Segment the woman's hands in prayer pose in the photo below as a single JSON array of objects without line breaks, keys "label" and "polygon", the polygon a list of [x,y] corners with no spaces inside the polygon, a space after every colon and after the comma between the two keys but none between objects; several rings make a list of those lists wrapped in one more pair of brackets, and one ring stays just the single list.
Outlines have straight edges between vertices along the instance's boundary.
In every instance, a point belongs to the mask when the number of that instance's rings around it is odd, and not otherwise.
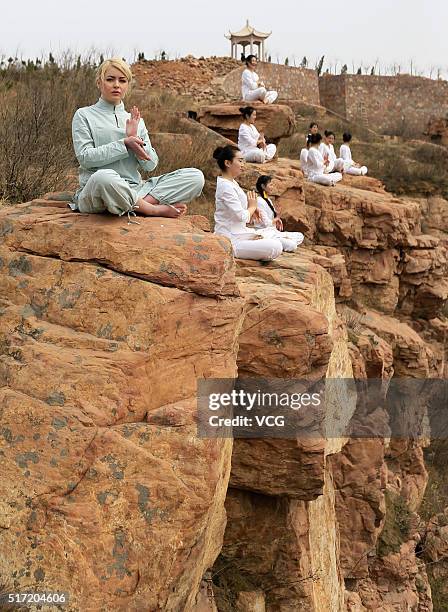
[{"label": "woman's hands in prayer pose", "polygon": [[144,148],[145,142],[137,136],[139,121],[140,123],[141,115],[139,110],[135,105],[131,110],[131,118],[126,120],[126,138],[124,139],[124,143],[127,148],[133,151],[138,159],[143,160],[150,160],[150,157]]},{"label": "woman's hands in prayer pose", "polygon": [[138,126],[141,116],[139,109],[135,106],[133,106],[130,112],[131,118],[126,120],[126,136],[128,137],[133,136],[137,136],[138,130]]},{"label": "woman's hands in prayer pose", "polygon": [[266,150],[267,144],[266,146],[266,141],[263,132],[260,132],[260,136],[257,142],[257,147],[262,149],[265,150]]},{"label": "woman's hands in prayer pose", "polygon": [[259,211],[257,207],[257,193],[252,190],[247,192],[248,205],[248,209],[250,216],[250,221],[260,221],[260,215]]}]

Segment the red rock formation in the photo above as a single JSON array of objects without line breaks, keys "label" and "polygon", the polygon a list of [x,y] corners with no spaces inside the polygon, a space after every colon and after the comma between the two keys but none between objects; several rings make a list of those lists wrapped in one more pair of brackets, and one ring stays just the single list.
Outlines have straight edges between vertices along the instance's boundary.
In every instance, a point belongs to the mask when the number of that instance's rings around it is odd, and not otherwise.
[{"label": "red rock formation", "polygon": [[201,123],[235,142],[238,140],[238,131],[242,122],[242,118],[239,107],[248,105],[253,106],[257,112],[257,129],[265,134],[266,138],[273,142],[277,143],[281,138],[290,136],[294,133],[295,121],[294,116],[291,110],[288,106],[275,104],[269,105],[258,102],[248,103],[242,102],[238,105],[226,104],[221,104],[202,107],[197,117]]},{"label": "red rock formation", "polygon": [[169,234],[160,227],[170,220],[141,219],[139,227],[109,216],[83,216],[40,202],[1,211],[1,309],[0,364],[2,429],[1,544],[0,573],[15,591],[24,591],[31,582],[41,591],[69,590],[73,609],[189,610],[193,604],[202,576],[219,552],[225,522],[224,503],[230,467],[231,441],[196,438],[196,377],[234,376],[236,370],[237,330],[243,314],[243,300],[238,297],[228,243],[195,228],[194,220],[180,220]]}]

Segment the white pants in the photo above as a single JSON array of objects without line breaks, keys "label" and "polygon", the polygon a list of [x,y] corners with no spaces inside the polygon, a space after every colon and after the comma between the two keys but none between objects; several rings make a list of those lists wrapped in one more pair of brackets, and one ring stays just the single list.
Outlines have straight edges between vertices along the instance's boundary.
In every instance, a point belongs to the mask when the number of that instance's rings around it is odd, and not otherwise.
[{"label": "white pants", "polygon": [[265,87],[260,87],[256,89],[248,92],[244,95],[244,101],[255,101],[259,100],[263,101],[268,104],[272,104],[278,97],[278,93],[275,91],[267,91]]},{"label": "white pants", "polygon": [[338,182],[342,180],[342,174],[338,172],[335,172],[330,174],[318,174],[309,176],[308,179],[312,182],[327,186],[333,185]]},{"label": "white pants", "polygon": [[346,170],[347,174],[359,176],[360,175],[365,175],[367,174],[368,170],[366,166],[358,167],[351,165]]},{"label": "white pants", "polygon": [[282,253],[283,249],[281,241],[275,238],[271,239],[267,238],[257,239],[233,238],[232,243],[233,251],[235,258],[253,260],[270,261],[275,259]]},{"label": "white pants", "polygon": [[343,159],[342,158],[338,158],[333,161],[328,162],[330,163],[325,168],[325,174],[332,173],[335,171],[340,172],[346,170],[346,165]]},{"label": "white pants", "polygon": [[256,147],[247,150],[243,152],[243,156],[246,161],[251,162],[260,163],[264,163],[271,160],[275,155],[277,149],[276,145],[272,144],[268,144],[265,150]]},{"label": "white pants", "polygon": [[272,226],[266,228],[258,229],[257,227],[256,232],[262,234],[265,238],[274,239],[279,239],[282,245],[283,251],[287,252],[291,252],[295,251],[298,246],[302,243],[304,239],[304,235],[299,232],[283,232],[276,229],[276,228]]}]

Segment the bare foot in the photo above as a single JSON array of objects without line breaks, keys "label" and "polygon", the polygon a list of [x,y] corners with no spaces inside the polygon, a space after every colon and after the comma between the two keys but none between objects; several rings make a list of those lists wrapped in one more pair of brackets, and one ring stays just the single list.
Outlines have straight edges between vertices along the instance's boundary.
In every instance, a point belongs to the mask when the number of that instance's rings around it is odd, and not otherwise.
[{"label": "bare foot", "polygon": [[162,204],[155,204],[148,202],[145,197],[144,199],[139,199],[136,206],[136,212],[145,216],[153,216],[173,218],[177,218],[184,215],[187,211],[187,205],[180,203],[174,205]]}]

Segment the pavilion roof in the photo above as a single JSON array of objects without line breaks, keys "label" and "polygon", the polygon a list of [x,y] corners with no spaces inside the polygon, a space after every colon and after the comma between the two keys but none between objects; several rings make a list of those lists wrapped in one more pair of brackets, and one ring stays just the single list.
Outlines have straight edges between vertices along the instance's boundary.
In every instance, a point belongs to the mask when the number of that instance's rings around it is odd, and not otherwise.
[{"label": "pavilion roof", "polygon": [[238,32],[231,32],[225,37],[229,39],[233,37],[243,37],[254,36],[260,38],[265,38],[269,37],[272,32],[266,33],[258,31],[254,27],[250,26],[248,19],[245,26]]}]

